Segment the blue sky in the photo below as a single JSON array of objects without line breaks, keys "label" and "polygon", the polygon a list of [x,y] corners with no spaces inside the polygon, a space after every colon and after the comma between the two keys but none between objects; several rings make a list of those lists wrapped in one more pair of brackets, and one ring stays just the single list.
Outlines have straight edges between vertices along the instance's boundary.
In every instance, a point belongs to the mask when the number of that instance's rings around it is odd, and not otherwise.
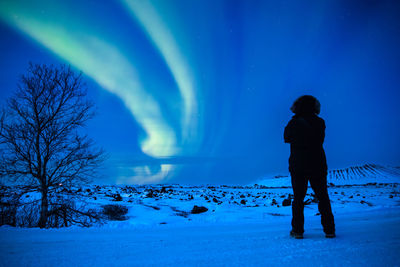
[{"label": "blue sky", "polygon": [[395,165],[400,163],[399,99],[400,65],[400,4],[394,1],[310,1],[306,4],[300,1],[185,1],[181,0],[159,1],[45,1],[5,1],[0,3],[0,69],[0,96],[3,101],[15,90],[19,75],[26,71],[28,63],[69,64],[77,71],[82,71],[89,90],[89,97],[96,102],[98,116],[88,124],[87,132],[110,156],[105,165],[104,175],[95,182],[110,183],[210,183],[243,184],[249,183],[266,174],[287,172],[288,146],[283,143],[282,130],[291,116],[290,105],[300,95],[311,94],[317,97],[322,104],[321,113],[327,124],[325,149],[329,168],[339,168],[368,162]]}]

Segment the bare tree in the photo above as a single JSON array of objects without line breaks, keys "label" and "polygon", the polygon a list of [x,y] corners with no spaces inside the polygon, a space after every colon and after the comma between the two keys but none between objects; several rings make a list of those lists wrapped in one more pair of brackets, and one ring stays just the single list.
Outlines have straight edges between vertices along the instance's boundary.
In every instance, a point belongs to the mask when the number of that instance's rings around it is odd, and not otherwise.
[{"label": "bare tree", "polygon": [[0,123],[0,176],[22,183],[27,190],[41,192],[41,205],[38,226],[42,228],[47,226],[49,214],[49,194],[56,192],[60,185],[68,187],[84,182],[88,182],[94,176],[104,157],[103,151],[94,147],[93,143],[87,136],[82,134],[82,129],[87,121],[93,117],[93,104],[86,99],[87,93],[80,74],[75,74],[70,68],[63,65],[59,67],[43,65],[36,65],[30,64],[27,74],[22,76],[16,92],[8,101],[6,107],[2,113]]}]

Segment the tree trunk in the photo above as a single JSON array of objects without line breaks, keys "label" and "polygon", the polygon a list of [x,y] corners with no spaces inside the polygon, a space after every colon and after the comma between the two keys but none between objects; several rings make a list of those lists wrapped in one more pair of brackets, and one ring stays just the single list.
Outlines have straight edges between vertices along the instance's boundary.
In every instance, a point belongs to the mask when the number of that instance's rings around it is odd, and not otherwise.
[{"label": "tree trunk", "polygon": [[43,190],[42,192],[41,209],[39,221],[38,226],[41,228],[45,228],[47,224],[48,214],[48,199],[47,190]]}]

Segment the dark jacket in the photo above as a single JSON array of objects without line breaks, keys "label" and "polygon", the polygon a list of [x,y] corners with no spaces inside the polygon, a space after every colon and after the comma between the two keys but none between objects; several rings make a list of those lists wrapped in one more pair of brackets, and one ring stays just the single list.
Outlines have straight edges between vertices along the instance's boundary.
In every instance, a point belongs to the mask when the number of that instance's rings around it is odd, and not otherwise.
[{"label": "dark jacket", "polygon": [[285,143],[290,143],[290,147],[289,170],[291,173],[296,172],[319,173],[327,173],[327,166],[325,153],[323,148],[323,144],[325,135],[325,123],[323,119],[314,114],[306,115],[298,115],[294,115],[285,128],[284,133],[284,139]]}]

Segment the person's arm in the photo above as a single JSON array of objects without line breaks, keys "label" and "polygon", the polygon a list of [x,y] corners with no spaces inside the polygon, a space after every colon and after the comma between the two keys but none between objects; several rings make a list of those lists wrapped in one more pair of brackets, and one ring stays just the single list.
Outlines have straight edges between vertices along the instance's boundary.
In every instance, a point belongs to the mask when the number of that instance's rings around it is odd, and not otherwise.
[{"label": "person's arm", "polygon": [[320,141],[321,139],[321,144],[325,143],[324,142],[325,134],[326,124],[325,126],[325,122],[321,117],[322,123],[322,128],[321,137]]},{"label": "person's arm", "polygon": [[291,137],[292,135],[291,131],[292,125],[292,119],[287,125],[284,130],[284,142],[287,143],[291,143],[292,139]]}]

